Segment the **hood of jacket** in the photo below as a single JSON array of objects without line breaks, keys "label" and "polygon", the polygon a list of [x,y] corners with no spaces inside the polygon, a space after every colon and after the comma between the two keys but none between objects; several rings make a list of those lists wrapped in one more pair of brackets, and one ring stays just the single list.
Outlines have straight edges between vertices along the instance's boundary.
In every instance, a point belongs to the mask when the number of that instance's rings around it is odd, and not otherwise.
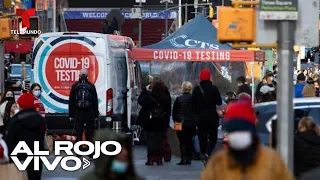
[{"label": "hood of jacket", "polygon": [[[136,176],[135,170],[133,165],[132,148],[132,144],[131,140],[127,135],[123,134],[116,133],[112,131],[107,130],[103,129],[105,130],[100,130],[95,134],[94,141],[98,141],[102,142],[109,141],[116,141],[118,142],[128,150],[129,156],[129,164],[127,172],[124,176],[124,180],[129,179],[141,179]],[[101,180],[105,180],[108,174],[110,173],[112,161],[114,160],[115,156],[108,156],[102,153],[101,153],[99,159],[98,157],[95,161],[95,166],[93,171],[88,173],[83,177],[80,179],[84,179],[88,178],[92,180],[101,179]],[[107,146],[107,150],[109,151],[113,151],[114,146]]]},{"label": "hood of jacket", "polygon": [[21,110],[15,115],[11,118],[15,119],[23,125],[23,127],[24,127],[31,130],[38,130],[42,128],[44,121],[43,117],[34,109],[25,109]]},{"label": "hood of jacket", "polygon": [[316,132],[312,131],[314,130],[308,130],[310,131],[302,132],[299,133],[298,132],[297,137],[309,144],[314,145],[318,145],[319,147],[320,143],[320,136],[317,135]]}]

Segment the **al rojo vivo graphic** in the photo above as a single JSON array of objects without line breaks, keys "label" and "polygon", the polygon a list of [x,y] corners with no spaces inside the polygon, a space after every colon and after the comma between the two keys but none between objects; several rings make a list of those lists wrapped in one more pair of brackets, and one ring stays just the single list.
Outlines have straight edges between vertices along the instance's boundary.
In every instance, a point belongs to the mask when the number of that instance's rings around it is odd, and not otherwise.
[{"label": "al rojo vivo graphic", "polygon": [[[72,85],[79,80],[79,71],[83,68],[88,69],[88,80],[94,84],[101,79],[98,77],[99,73],[99,58],[103,58],[95,55],[96,42],[88,38],[62,37],[53,37],[51,38],[41,38],[35,46],[34,53],[39,63],[36,63],[34,69],[34,82],[39,82],[43,87],[43,95],[42,100],[48,108],[57,110],[59,112],[67,112],[69,95]],[[56,101],[50,101],[50,99],[54,99]]]}]

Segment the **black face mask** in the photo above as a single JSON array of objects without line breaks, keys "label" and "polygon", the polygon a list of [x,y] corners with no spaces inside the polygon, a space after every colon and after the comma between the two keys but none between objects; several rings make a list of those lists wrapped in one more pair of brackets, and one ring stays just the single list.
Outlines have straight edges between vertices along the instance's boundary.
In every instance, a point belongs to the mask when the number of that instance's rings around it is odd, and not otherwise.
[{"label": "black face mask", "polygon": [[8,101],[15,100],[14,97],[5,97],[5,100]]}]

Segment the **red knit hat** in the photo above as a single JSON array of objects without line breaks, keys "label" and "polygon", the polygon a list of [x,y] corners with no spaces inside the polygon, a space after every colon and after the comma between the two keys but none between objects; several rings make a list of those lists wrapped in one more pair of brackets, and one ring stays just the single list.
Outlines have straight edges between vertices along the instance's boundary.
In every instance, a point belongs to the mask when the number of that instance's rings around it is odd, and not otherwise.
[{"label": "red knit hat", "polygon": [[34,103],[34,98],[33,94],[32,94],[28,92],[29,93],[24,93],[18,98],[17,102],[20,108],[25,109],[33,109],[35,108]]},{"label": "red knit hat", "polygon": [[229,104],[223,119],[223,129],[228,132],[237,131],[256,131],[256,124],[255,126],[256,121],[256,117],[255,112],[251,104],[246,101],[240,101]]},{"label": "red knit hat", "polygon": [[206,80],[210,80],[211,74],[209,70],[207,69],[203,69],[200,73],[200,75],[199,76],[201,81]]}]

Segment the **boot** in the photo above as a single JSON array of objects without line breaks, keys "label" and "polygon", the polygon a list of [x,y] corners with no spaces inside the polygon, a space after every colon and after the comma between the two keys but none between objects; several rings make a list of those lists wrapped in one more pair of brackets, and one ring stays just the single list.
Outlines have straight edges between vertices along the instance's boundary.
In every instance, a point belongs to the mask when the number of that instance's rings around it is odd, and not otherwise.
[{"label": "boot", "polygon": [[163,165],[163,161],[162,160],[163,158],[161,156],[157,158],[157,165]]},{"label": "boot", "polygon": [[193,160],[201,160],[200,153],[194,153],[194,157]]},{"label": "boot", "polygon": [[187,164],[186,149],[187,148],[182,147],[180,150],[181,158],[181,160],[178,164],[177,162],[177,165],[186,165]]},{"label": "boot", "polygon": [[152,158],[148,157],[147,162],[146,161],[145,165],[150,166],[152,166],[154,161],[153,160]]}]

